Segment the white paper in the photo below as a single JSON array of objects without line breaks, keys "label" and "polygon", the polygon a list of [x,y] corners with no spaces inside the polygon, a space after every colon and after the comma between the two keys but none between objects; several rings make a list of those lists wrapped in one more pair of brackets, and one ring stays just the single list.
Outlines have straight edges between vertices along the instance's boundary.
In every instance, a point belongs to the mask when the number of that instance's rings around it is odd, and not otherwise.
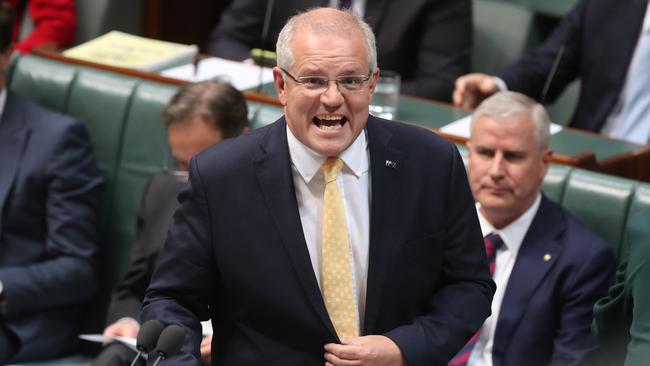
[{"label": "white paper", "polygon": [[256,87],[261,83],[265,84],[273,81],[272,69],[214,57],[203,59],[198,63],[196,72],[193,64],[188,64],[161,71],[161,75],[168,77],[195,82],[204,80],[219,76],[228,81],[239,90],[244,90]]},{"label": "white paper", "polygon": [[81,339],[93,342],[102,343],[109,343],[113,341],[118,341],[123,343],[127,345],[134,350],[137,351],[136,344],[136,339],[134,338],[114,336],[107,336],[100,334],[82,334],[78,336]]},{"label": "white paper", "polygon": [[[452,122],[442,127],[440,130],[445,133],[451,135],[463,137],[470,139],[471,128],[471,121],[472,115],[469,115],[462,118]],[[550,128],[550,134],[552,135],[562,130],[562,125],[551,123]]]}]

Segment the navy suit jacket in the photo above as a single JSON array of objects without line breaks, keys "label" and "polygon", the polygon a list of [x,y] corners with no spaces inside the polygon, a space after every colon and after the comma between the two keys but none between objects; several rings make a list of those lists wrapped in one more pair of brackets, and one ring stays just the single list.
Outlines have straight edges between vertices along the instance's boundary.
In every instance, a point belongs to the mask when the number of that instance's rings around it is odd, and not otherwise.
[{"label": "navy suit jacket", "polygon": [[[170,360],[173,365],[198,364],[201,320],[212,319],[214,331],[212,360],[214,365],[323,365],[324,345],[338,340],[325,307],[305,242],[293,185],[284,118],[273,124],[209,148],[192,160],[188,188],[180,194],[181,208],[176,212],[144,302],[142,320],[156,318],[165,323],[180,323],[190,334],[180,354]],[[371,117],[366,128],[370,155],[371,183],[370,240],[366,309],[363,334],[385,334],[399,346],[410,366],[445,364],[480,326],[488,315],[494,286],[490,279],[476,214],[463,163],[454,145],[422,128]]]},{"label": "navy suit jacket", "polygon": [[648,0],[580,0],[548,40],[516,63],[508,67],[498,74],[506,83],[510,90],[519,91],[539,100],[545,82],[561,44],[562,35],[569,22],[575,27],[550,88],[547,100],[551,102],[561,93],[568,84],[579,78],[581,82],[581,90],[577,106],[570,122],[570,126],[597,132],[601,130],[610,114],[617,103],[640,32]]},{"label": "navy suit jacket", "polygon": [[3,322],[11,332],[16,334],[21,344],[19,352],[12,362],[52,358],[65,353],[75,342],[83,305],[94,293],[96,286],[95,263],[98,251],[99,210],[103,180],[97,167],[89,139],[83,125],[69,117],[52,112],[8,92],[5,108],[0,122],[0,279],[4,285],[7,304],[7,312]]},{"label": "navy suit jacket", "polygon": [[[367,0],[364,18],[376,34],[378,67],[398,72],[402,77],[402,93],[447,101],[451,100],[455,79],[470,71],[470,57],[472,38],[472,15],[471,0],[411,0],[407,1]],[[224,10],[220,22],[213,32],[207,48],[209,52],[217,56],[237,60],[250,59],[250,50],[255,47],[274,50],[278,35],[287,20],[297,12],[320,6],[329,6],[329,0],[275,0],[266,44],[260,44],[267,0],[237,0]]]},{"label": "navy suit jacket", "polygon": [[595,344],[590,332],[593,315],[593,306],[598,299],[606,294],[609,285],[613,282],[616,264],[613,253],[608,244],[579,222],[560,206],[543,197],[541,204],[525,236],[509,280],[501,307],[494,338],[493,355],[493,366],[519,366],[578,365],[588,353],[594,350]]}]

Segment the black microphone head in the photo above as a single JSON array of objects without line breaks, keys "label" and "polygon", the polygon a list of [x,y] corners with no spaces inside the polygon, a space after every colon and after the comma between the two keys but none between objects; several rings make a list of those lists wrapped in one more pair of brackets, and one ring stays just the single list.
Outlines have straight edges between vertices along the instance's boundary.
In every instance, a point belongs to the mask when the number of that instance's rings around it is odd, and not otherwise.
[{"label": "black microphone head", "polygon": [[165,357],[165,358],[175,354],[179,351],[183,344],[185,339],[185,329],[177,325],[170,325],[165,327],[160,335],[156,346],[157,352]]},{"label": "black microphone head", "polygon": [[141,327],[138,333],[137,337],[136,348],[145,352],[152,350],[156,344],[163,330],[163,325],[157,320],[153,319],[145,322]]}]

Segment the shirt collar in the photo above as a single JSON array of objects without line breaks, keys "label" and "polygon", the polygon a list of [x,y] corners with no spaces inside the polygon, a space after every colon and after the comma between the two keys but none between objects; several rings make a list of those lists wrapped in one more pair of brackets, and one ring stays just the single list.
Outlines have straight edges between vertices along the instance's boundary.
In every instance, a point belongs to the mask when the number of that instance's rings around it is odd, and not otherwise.
[{"label": "shirt collar", "polygon": [[[2,88],[2,89],[0,92],[0,117],[4,114],[7,96],[7,93],[6,88]],[[1,122],[1,117],[0,119],[0,124]]]},{"label": "shirt collar", "polygon": [[[317,153],[300,142],[293,134],[287,125],[286,129],[289,151],[292,163],[304,181],[309,184],[327,158]],[[355,140],[339,157],[353,174],[358,178],[369,169],[369,161],[367,151],[367,140],[365,128]]]},{"label": "shirt collar", "polygon": [[489,222],[482,214],[480,210],[480,203],[477,202],[476,206],[483,237],[493,232],[499,234],[508,250],[512,251],[515,257],[519,250],[526,234],[536,214],[541,202],[541,192],[530,207],[519,217],[509,225],[499,230],[495,228]]}]

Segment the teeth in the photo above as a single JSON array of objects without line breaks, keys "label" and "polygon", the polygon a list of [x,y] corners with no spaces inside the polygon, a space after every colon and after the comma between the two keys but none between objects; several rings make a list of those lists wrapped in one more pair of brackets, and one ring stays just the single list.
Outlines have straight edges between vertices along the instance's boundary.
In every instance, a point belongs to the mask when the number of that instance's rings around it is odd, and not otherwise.
[{"label": "teeth", "polygon": [[342,120],[343,118],[343,116],[335,115],[320,115],[316,117],[321,120],[327,120],[331,121],[338,120]]},{"label": "teeth", "polygon": [[318,127],[323,130],[336,130],[341,128],[343,126],[340,124],[336,124],[332,125],[319,125]]}]

